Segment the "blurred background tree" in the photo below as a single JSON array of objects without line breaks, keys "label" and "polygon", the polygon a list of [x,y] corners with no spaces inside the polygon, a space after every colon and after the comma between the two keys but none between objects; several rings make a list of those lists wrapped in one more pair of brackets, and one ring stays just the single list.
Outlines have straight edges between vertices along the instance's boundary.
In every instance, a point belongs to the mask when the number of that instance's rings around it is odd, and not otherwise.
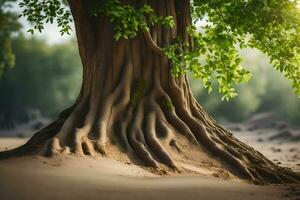
[{"label": "blurred background tree", "polygon": [[22,35],[20,35],[12,41],[13,51],[16,57],[16,63],[14,68],[5,71],[0,81],[0,89],[1,93],[0,104],[0,109],[2,117],[2,127],[11,127],[16,123],[25,122],[29,120],[28,111],[33,110],[39,110],[43,116],[50,118],[54,118],[60,110],[71,104],[80,88],[81,80],[81,70],[79,57],[77,50],[76,44],[73,40],[65,44],[53,45],[51,46],[39,39],[33,37],[27,39]]},{"label": "blurred background tree", "polygon": [[18,19],[18,15],[10,10],[12,3],[16,1],[14,0],[0,0],[0,76],[6,68],[12,68],[14,65],[15,61],[15,57],[13,51],[12,52],[11,39],[12,35],[18,31],[21,27],[21,26],[17,19]]}]

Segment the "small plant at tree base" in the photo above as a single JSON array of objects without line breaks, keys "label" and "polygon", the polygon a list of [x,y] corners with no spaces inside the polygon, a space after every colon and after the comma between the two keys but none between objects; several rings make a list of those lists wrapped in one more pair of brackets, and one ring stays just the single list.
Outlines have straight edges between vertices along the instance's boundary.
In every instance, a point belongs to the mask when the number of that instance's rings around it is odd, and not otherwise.
[{"label": "small plant at tree base", "polygon": [[133,92],[131,96],[130,101],[133,106],[137,106],[139,102],[143,99],[145,93],[146,83],[147,83],[144,79],[141,79],[137,80],[133,90]]},{"label": "small plant at tree base", "polygon": [[169,101],[166,101],[166,106],[169,111],[171,111],[175,108],[174,107],[171,101],[167,100]]}]

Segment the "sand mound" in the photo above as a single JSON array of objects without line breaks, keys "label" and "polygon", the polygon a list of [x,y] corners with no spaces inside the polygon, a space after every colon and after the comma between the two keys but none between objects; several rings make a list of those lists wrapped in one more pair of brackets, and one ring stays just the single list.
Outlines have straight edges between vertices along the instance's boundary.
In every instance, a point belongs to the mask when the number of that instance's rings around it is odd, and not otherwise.
[{"label": "sand mound", "polygon": [[287,186],[259,186],[238,182],[233,182],[202,175],[187,175],[159,176],[151,173],[138,166],[121,163],[114,160],[104,158],[98,159],[78,157],[71,157],[73,158],[48,159],[37,157],[20,158],[6,161],[0,161],[0,200],[63,200],[67,199],[74,200],[81,200],[85,199],[92,200],[128,200],[137,199],[150,200],[154,199],[173,200],[180,200],[184,199],[193,200],[205,199],[222,200],[265,200],[270,199],[274,200],[285,199],[285,195],[292,195]]},{"label": "sand mound", "polygon": [[[200,163],[198,167],[186,162],[181,164],[191,173],[177,174],[176,172],[163,175],[157,173],[153,173],[149,170],[129,162],[121,162],[114,159],[102,157],[95,158],[89,157],[81,157],[69,156],[48,158],[35,156],[37,157],[24,157],[0,161],[0,200],[86,200],[133,200],[131,199],[155,200],[159,199],[166,200],[180,200],[184,199],[193,200],[205,199],[210,200],[274,200],[297,199],[300,190],[299,186],[260,186],[252,185],[239,181],[235,179],[225,180],[224,172],[219,172],[215,174],[210,174],[214,171],[206,167],[208,163]],[[0,138],[0,150],[13,148],[22,144],[27,140],[23,138]],[[279,153],[270,150],[265,152],[269,158],[276,157]],[[294,155],[298,154],[299,149],[290,145],[287,149],[294,150],[288,154]],[[271,142],[267,140],[259,145],[264,147]],[[300,160],[300,157],[295,157],[294,160]],[[213,175],[222,178],[214,178]],[[264,150],[262,147],[256,149]]]}]

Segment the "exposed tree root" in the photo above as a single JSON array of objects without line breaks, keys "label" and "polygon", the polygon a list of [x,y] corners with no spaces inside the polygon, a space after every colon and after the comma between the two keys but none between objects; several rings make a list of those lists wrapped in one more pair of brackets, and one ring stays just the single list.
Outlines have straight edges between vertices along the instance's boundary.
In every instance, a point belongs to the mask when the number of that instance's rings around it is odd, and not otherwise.
[{"label": "exposed tree root", "polygon": [[[174,160],[172,156],[165,146],[167,144],[179,154],[183,153],[177,141],[178,134],[185,137],[190,141],[191,145],[201,145],[207,150],[207,154],[211,155],[218,159],[228,171],[243,179],[259,182],[280,183],[288,183],[299,182],[300,176],[284,168],[278,167],[258,152],[237,140],[226,130],[215,125],[214,121],[206,121],[206,125],[189,111],[182,109],[178,106],[181,102],[171,101],[175,108],[170,108],[164,103],[172,99],[161,88],[157,88],[135,106],[127,101],[120,110],[120,101],[115,101],[118,103],[110,103],[111,110],[117,109],[119,113],[113,115],[113,119],[98,118],[94,121],[84,120],[82,127],[78,128],[72,128],[73,132],[69,132],[69,135],[65,135],[64,128],[69,126],[69,124],[76,124],[77,115],[81,116],[80,110],[84,111],[83,106],[81,109],[71,108],[61,115],[58,120],[38,133],[23,146],[14,150],[0,153],[0,158],[7,158],[11,156],[17,156],[34,154],[38,153],[47,156],[54,156],[60,154],[74,154],[90,156],[111,156],[106,151],[105,145],[112,145],[111,140],[117,141],[113,143],[127,153],[141,161],[144,165],[157,169],[166,166],[172,169],[181,170],[179,165]],[[95,138],[95,134],[92,127],[98,124],[98,120],[106,123],[106,134],[108,137],[105,142],[99,137]],[[197,107],[200,116],[204,117],[204,113],[201,108]],[[90,115],[91,110],[85,113],[85,119]]]}]

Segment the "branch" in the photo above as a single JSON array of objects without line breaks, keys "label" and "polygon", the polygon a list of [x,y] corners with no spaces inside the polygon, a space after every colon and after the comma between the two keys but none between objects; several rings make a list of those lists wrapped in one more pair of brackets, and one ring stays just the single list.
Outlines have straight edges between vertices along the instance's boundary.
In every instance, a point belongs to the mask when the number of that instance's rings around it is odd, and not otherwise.
[{"label": "branch", "polygon": [[145,30],[144,29],[143,34],[149,47],[156,53],[162,56],[165,56],[165,54],[163,50],[154,42],[151,36],[149,31]]}]

